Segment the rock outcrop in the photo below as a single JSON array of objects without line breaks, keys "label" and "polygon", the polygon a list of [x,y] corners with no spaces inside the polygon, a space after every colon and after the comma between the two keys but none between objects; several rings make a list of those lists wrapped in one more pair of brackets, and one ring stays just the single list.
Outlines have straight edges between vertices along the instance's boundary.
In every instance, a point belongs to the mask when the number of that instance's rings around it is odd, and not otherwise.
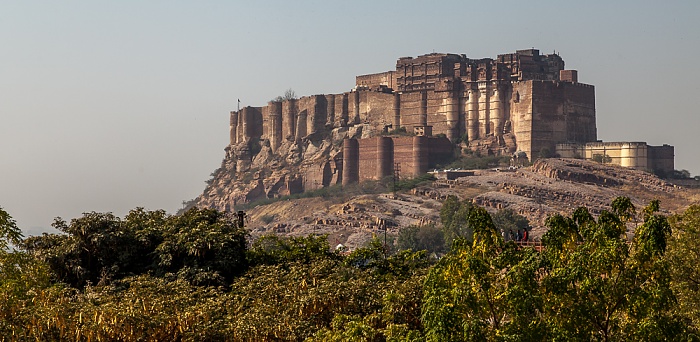
[{"label": "rock outcrop", "polygon": [[249,139],[226,147],[226,153],[220,168],[214,171],[202,194],[188,204],[228,211],[234,210],[234,206],[263,199],[271,199],[341,183],[339,176],[342,169],[342,141],[346,138],[366,138],[376,133],[368,126],[360,124],[353,126],[336,128],[322,134],[318,133],[306,136],[298,140],[284,140],[274,153],[271,148],[269,140],[261,139],[255,140]]}]

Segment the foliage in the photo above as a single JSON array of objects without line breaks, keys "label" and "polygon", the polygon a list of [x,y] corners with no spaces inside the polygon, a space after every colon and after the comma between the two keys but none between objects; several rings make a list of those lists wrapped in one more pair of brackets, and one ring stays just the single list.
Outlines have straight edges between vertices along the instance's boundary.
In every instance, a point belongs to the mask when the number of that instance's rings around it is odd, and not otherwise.
[{"label": "foliage", "polygon": [[270,101],[276,102],[280,102],[288,100],[292,100],[297,98],[297,96],[295,92],[292,88],[287,88],[289,89],[285,90],[284,94],[273,99]]},{"label": "foliage", "polygon": [[223,213],[212,209],[202,209],[194,208],[181,215],[169,217],[163,231],[163,241],[156,247],[155,252],[158,261],[157,274],[174,274],[195,284],[204,285],[226,285],[237,275],[245,271],[247,267],[246,252],[246,231]]},{"label": "foliage", "polygon": [[[625,237],[626,225],[637,217],[629,198],[618,198],[611,203],[612,211],[602,211],[597,220],[584,208],[577,209],[570,218],[555,214],[547,220],[548,231],[543,238],[544,250],[540,254],[529,248],[519,249],[512,243],[504,243],[488,214],[482,208],[471,208],[465,218],[445,212],[447,223],[462,220],[473,230],[473,241],[458,239],[452,244],[452,249],[430,272],[424,285],[424,301],[423,316],[424,332],[428,340],[577,340],[672,340],[688,336],[692,331],[676,309],[677,298],[671,288],[671,275],[665,254],[670,227],[665,217],[657,214],[659,201],[653,201],[642,211],[643,223],[636,227],[634,241],[627,241]],[[453,200],[449,205],[455,213],[460,204]]]},{"label": "foliage", "polygon": [[470,200],[466,199],[460,202],[456,196],[449,195],[444,202],[440,212],[440,217],[443,228],[444,238],[446,245],[446,249],[449,249],[455,239],[462,238],[469,240],[471,240],[474,232],[468,221],[469,213],[475,208]]},{"label": "foliage", "polygon": [[700,330],[700,267],[700,249],[698,249],[698,241],[700,241],[700,205],[691,205],[684,213],[675,215],[670,218],[670,223],[673,228],[673,233],[670,239],[667,253],[672,279],[671,285],[674,292],[678,296],[677,312],[687,318],[692,324],[695,331]]},{"label": "foliage", "polygon": [[144,223],[163,222],[164,212],[147,213],[140,209],[136,209],[129,214],[133,221],[125,222],[110,213],[85,213],[82,217],[71,220],[70,225],[60,218],[56,218],[53,227],[65,234],[46,234],[26,239],[23,244],[23,248],[47,263],[56,279],[75,287],[82,287],[89,283],[95,284],[99,282],[135,274],[143,273],[150,264],[149,254],[158,242],[159,233],[140,225]]},{"label": "foliage", "polygon": [[324,259],[336,260],[340,256],[335,252],[331,252],[327,235],[317,236],[310,235],[305,237],[295,237],[283,238],[276,235],[265,235],[256,240],[247,252],[247,257],[251,265],[270,265],[285,264],[295,262],[307,263]]},{"label": "foliage", "polygon": [[414,188],[422,184],[428,183],[436,180],[436,178],[431,174],[426,173],[413,178],[403,179],[398,180],[395,185],[392,182],[388,188],[392,191],[398,191],[409,190]]},{"label": "foliage", "polygon": [[[345,341],[590,340],[613,341],[640,340],[698,340],[698,251],[700,205],[667,219],[658,213],[658,200],[638,213],[628,198],[620,197],[611,202],[611,210],[601,212],[597,218],[581,207],[570,216],[554,215],[547,220],[548,231],[543,238],[543,252],[504,241],[495,222],[485,210],[449,197],[440,215],[455,237],[451,250],[435,264],[430,263],[425,251],[402,250],[392,255],[378,238],[346,256],[331,251],[326,237],[262,237],[247,247],[244,232],[223,213],[208,209],[194,209],[176,217],[137,208],[121,220],[109,214],[89,213],[68,223],[57,220],[64,233],[25,239],[26,251],[0,250],[0,336],[7,340],[229,341]],[[6,246],[19,232],[10,216],[0,209],[5,231],[0,239]],[[628,241],[624,232],[635,224],[635,237]],[[470,232],[468,238],[457,233]],[[67,286],[66,279],[76,281]]]},{"label": "foliage", "polygon": [[276,217],[276,215],[271,215],[265,214],[260,217],[260,221],[264,223],[264,224],[268,224],[272,222]]},{"label": "foliage", "polygon": [[88,213],[67,223],[58,217],[53,226],[65,234],[45,234],[41,236],[26,238],[21,247],[48,265],[55,279],[80,289],[88,284],[106,284],[113,280],[149,272],[162,276],[170,274],[201,285],[210,284],[225,285],[236,275],[244,271],[246,267],[245,251],[246,233],[224,214],[215,210],[193,208],[180,215],[167,216],[164,211],[148,211],[138,208],[129,213],[123,220],[109,213]]},{"label": "foliage", "polygon": [[474,231],[473,242],[462,237],[455,240],[450,251],[430,272],[424,284],[424,297],[423,320],[427,341],[438,341],[529,340],[540,340],[544,335],[544,326],[535,319],[541,301],[535,276],[539,266],[538,255],[531,249],[518,249],[514,243],[505,244],[487,212],[481,208],[472,208],[468,213],[466,219]]},{"label": "foliage", "polygon": [[613,160],[612,159],[609,155],[605,154],[606,155],[600,154],[593,154],[591,160],[600,163],[609,163]]},{"label": "foliage", "polygon": [[454,161],[443,168],[450,169],[463,169],[467,170],[474,169],[485,169],[502,166],[508,166],[510,161],[510,156],[473,156],[463,156]]},{"label": "foliage", "polygon": [[669,176],[669,178],[676,179],[690,179],[691,177],[691,175],[689,171],[684,169],[682,170],[673,170]]},{"label": "foliage", "polygon": [[386,136],[413,136],[416,135],[412,132],[407,132],[406,128],[404,127],[398,127],[400,128],[393,129],[382,133],[381,135]]},{"label": "foliage", "polygon": [[545,248],[541,291],[545,294],[542,318],[550,330],[551,337],[560,340],[662,340],[679,338],[687,333],[680,319],[672,311],[677,299],[669,287],[670,283],[669,264],[663,257],[670,229],[666,218],[655,213],[658,209],[658,202],[654,201],[643,210],[644,222],[636,228],[634,240],[628,243],[625,238],[626,224],[635,217],[635,210],[628,198],[619,198],[612,202],[612,212],[603,211],[596,221],[585,208],[578,208],[572,217],[554,216],[547,220],[548,231],[543,238]]},{"label": "foliage", "polygon": [[414,225],[400,229],[397,241],[399,250],[410,249],[416,251],[425,250],[431,253],[443,253],[445,245],[444,238],[444,233],[434,225],[417,226]]},{"label": "foliage", "polygon": [[515,234],[519,231],[530,231],[530,225],[529,220],[525,217],[515,212],[514,210],[508,208],[506,209],[502,209],[498,211],[492,215],[493,222],[499,232],[504,236],[506,236],[507,241],[511,235],[511,233]]},{"label": "foliage", "polygon": [[355,195],[370,193],[380,193],[388,191],[386,188],[379,186],[378,182],[374,181],[369,181],[358,184],[353,184],[349,186],[343,187],[339,185],[334,185],[304,192],[275,198],[268,198],[241,204],[236,206],[236,210],[248,210],[259,206],[268,205],[276,202],[302,198],[323,198],[327,200],[343,200]]},{"label": "foliage", "polygon": [[10,244],[15,245],[19,244],[22,238],[21,230],[17,226],[15,220],[4,210],[0,206],[0,251],[6,251],[10,245]]},{"label": "foliage", "polygon": [[556,154],[548,148],[546,147],[542,147],[538,153],[537,157],[540,158],[552,158],[556,157]]}]

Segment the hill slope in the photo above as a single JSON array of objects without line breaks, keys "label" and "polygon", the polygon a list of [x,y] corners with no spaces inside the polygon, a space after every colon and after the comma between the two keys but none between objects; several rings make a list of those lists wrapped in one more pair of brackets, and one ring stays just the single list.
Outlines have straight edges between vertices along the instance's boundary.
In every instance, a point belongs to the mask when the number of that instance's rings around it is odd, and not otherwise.
[{"label": "hill slope", "polygon": [[527,217],[534,228],[532,238],[538,238],[544,231],[544,220],[554,213],[570,214],[578,206],[585,206],[595,215],[605,209],[609,209],[609,203],[618,196],[629,196],[637,208],[643,208],[651,199],[660,199],[662,210],[666,213],[674,212],[700,200],[700,192],[696,189],[687,189],[673,185],[645,172],[580,160],[564,159],[543,159],[535,162],[532,166],[511,171],[487,170],[475,170],[474,176],[463,177],[453,181],[440,180],[394,195],[389,193],[352,195],[342,193],[335,197],[290,199],[257,206],[247,211],[250,219],[248,225],[253,236],[269,233],[297,236],[312,234],[329,234],[331,244],[341,243],[351,248],[364,244],[373,234],[381,235],[385,226],[390,235],[396,234],[401,227],[418,224],[439,223],[439,212],[442,200],[451,194],[461,198],[471,198],[473,202],[492,211],[504,208],[510,208]]}]

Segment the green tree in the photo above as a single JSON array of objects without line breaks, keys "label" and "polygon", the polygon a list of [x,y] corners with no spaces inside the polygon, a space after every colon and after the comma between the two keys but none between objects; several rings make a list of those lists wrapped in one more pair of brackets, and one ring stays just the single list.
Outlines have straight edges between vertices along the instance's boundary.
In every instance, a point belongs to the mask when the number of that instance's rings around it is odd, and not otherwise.
[{"label": "green tree", "polygon": [[49,273],[45,265],[26,253],[12,248],[21,244],[22,234],[11,215],[0,207],[0,299],[0,336],[7,338],[14,335],[18,338],[23,334],[21,327],[25,326],[31,322],[30,316],[35,307],[34,295],[50,285]]},{"label": "green tree", "polygon": [[532,249],[518,249],[513,242],[505,243],[488,214],[483,208],[472,207],[468,212],[465,220],[474,229],[473,242],[463,238],[455,240],[451,251],[432,268],[424,284],[424,302],[422,314],[426,337],[430,341],[459,341],[508,340],[540,340],[544,335],[544,327],[536,318],[540,303],[536,273],[539,268],[538,254]]},{"label": "green tree", "polygon": [[635,210],[628,198],[618,198],[611,203],[612,211],[602,211],[597,220],[584,208],[577,209],[571,217],[556,215],[547,220],[548,232],[543,236],[544,260],[541,278],[542,294],[544,301],[543,318],[547,325],[552,338],[558,340],[590,340],[613,341],[640,340],[667,340],[684,336],[688,331],[672,310],[677,300],[670,289],[669,263],[663,258],[670,229],[666,218],[655,213],[658,209],[658,201],[653,201],[643,212],[644,222],[636,228],[634,240],[629,244],[625,237],[626,226],[635,216]]},{"label": "green tree", "polygon": [[529,220],[525,217],[517,213],[511,209],[501,209],[492,215],[493,222],[496,227],[500,233],[506,237],[506,241],[510,239],[511,233],[515,234],[519,231],[523,232],[524,231],[530,231],[530,225]]},{"label": "green tree", "polygon": [[264,235],[256,240],[247,252],[247,257],[250,265],[268,265],[285,264],[293,262],[301,262],[308,263],[314,261],[325,259],[339,259],[339,255],[335,251],[331,251],[327,235],[315,236],[311,235],[304,237],[292,237],[286,238],[275,235]]},{"label": "green tree", "polygon": [[4,252],[12,245],[17,245],[22,239],[22,235],[21,230],[17,227],[16,222],[7,212],[0,207],[0,251]]},{"label": "green tree", "polygon": [[239,275],[247,269],[246,248],[246,238],[247,234],[244,229],[224,213],[213,209],[192,208],[181,215],[172,216],[167,219],[163,232],[163,241],[156,247],[155,252],[158,261],[156,273],[163,275],[174,275],[197,285],[228,285],[235,275]]},{"label": "green tree", "polygon": [[418,226],[413,225],[408,227],[402,228],[399,232],[397,239],[398,248],[401,250],[410,249],[416,251],[425,250],[431,253],[443,253],[445,245],[444,238],[444,233],[434,225],[430,225]]},{"label": "green tree", "polygon": [[474,232],[468,221],[469,212],[473,209],[472,203],[468,199],[461,201],[455,196],[450,195],[443,203],[443,205],[440,211],[440,215],[444,237],[447,249],[449,249],[455,239],[464,238],[471,240]]},{"label": "green tree", "polygon": [[137,245],[132,232],[124,229],[121,220],[110,213],[101,213],[91,212],[72,220],[69,224],[57,217],[52,226],[65,234],[46,234],[26,239],[22,245],[25,249],[47,263],[58,280],[76,287],[81,287],[88,283],[96,284],[100,281],[122,277],[128,274],[138,273],[143,270],[135,270],[133,264],[140,261],[144,256],[133,253],[131,249]]},{"label": "green tree", "polygon": [[700,267],[700,249],[698,249],[698,241],[700,241],[700,205],[692,205],[681,214],[674,215],[669,219],[674,231],[670,239],[667,254],[672,280],[671,284],[674,292],[678,297],[677,312],[685,317],[692,323],[693,329],[696,333],[700,328]]}]

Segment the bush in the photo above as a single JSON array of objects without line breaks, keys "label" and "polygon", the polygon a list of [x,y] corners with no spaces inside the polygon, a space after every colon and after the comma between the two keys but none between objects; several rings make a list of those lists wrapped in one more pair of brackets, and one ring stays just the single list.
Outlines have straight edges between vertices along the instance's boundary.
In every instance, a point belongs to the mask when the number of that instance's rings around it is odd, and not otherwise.
[{"label": "bush", "polygon": [[482,157],[475,154],[467,156],[464,156],[443,167],[449,169],[485,169],[502,166],[505,167],[509,165],[511,157],[507,156],[486,156]]},{"label": "bush", "polygon": [[265,214],[260,217],[260,221],[261,221],[266,224],[268,224],[272,222],[276,217],[276,215],[269,215]]}]

